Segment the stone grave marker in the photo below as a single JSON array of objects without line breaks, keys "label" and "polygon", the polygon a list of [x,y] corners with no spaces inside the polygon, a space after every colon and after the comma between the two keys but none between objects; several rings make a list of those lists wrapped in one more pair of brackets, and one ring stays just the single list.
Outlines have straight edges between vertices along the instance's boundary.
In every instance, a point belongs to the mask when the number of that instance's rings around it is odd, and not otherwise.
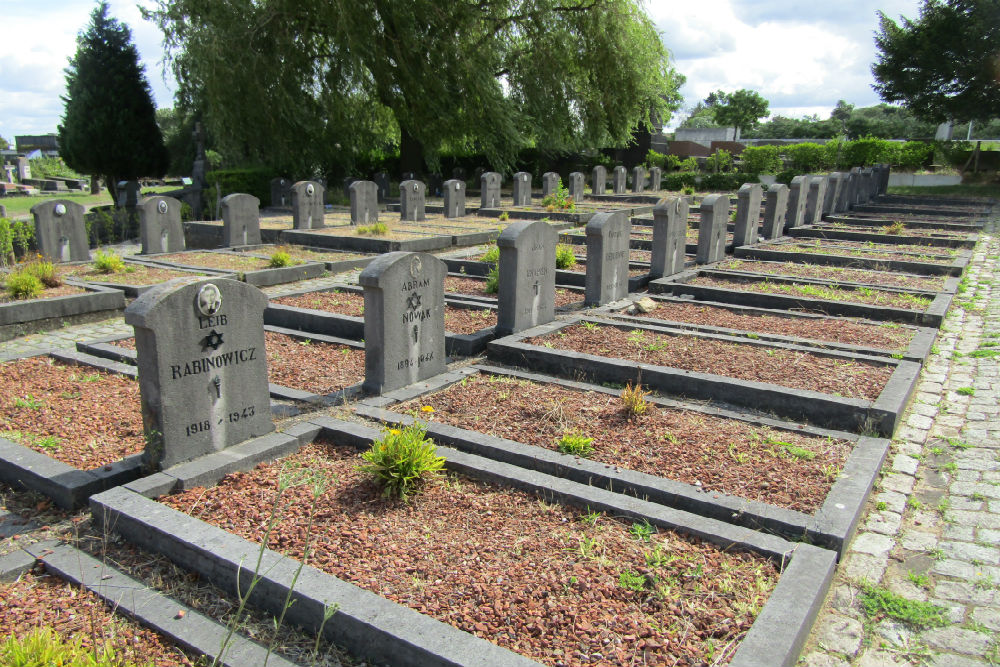
[{"label": "stone grave marker", "polygon": [[497,336],[504,336],[552,321],[554,317],[555,301],[555,252],[558,234],[546,221],[513,222],[501,233],[497,240],[499,251],[498,323],[496,329]]},{"label": "stone grave marker", "polygon": [[545,172],[542,177],[542,198],[555,195],[561,183],[561,180],[559,174],[555,172]]},{"label": "stone grave marker", "polygon": [[837,202],[836,213],[844,213],[848,212],[851,206],[850,199],[851,195],[852,183],[856,175],[850,172],[843,175],[840,193]]},{"label": "stone grave marker", "polygon": [[298,181],[291,186],[291,202],[293,222],[293,229],[300,230],[318,229],[324,227],[324,191],[322,185],[314,181]]},{"label": "stone grave marker", "polygon": [[587,254],[585,285],[585,306],[597,306],[624,298],[628,293],[629,267],[631,222],[626,210],[596,213],[590,220],[585,227]]},{"label": "stone grave marker", "polygon": [[744,183],[737,192],[737,204],[734,234],[734,243],[736,247],[754,244],[758,242],[758,229],[761,205],[763,196],[763,189],[761,183]]},{"label": "stone grave marker", "polygon": [[259,208],[259,200],[250,194],[233,193],[221,199],[221,213],[223,221],[223,246],[229,247],[261,244]]},{"label": "stone grave marker", "polygon": [[514,174],[513,189],[513,206],[531,206],[531,174],[526,172],[518,172]]},{"label": "stone grave marker", "polygon": [[619,165],[619,166],[614,167],[612,177],[612,193],[617,195],[620,194],[626,194],[626,189],[627,173],[624,166]]},{"label": "stone grave marker", "polygon": [[827,174],[826,175],[813,176],[807,181],[808,185],[808,190],[804,220],[804,224],[809,225],[814,225],[822,221],[822,217],[823,213],[822,209],[825,201],[829,178]]},{"label": "stone grave marker", "polygon": [[889,181],[891,166],[886,163],[879,164],[879,174],[877,192],[878,195],[882,195],[886,194],[889,185]]},{"label": "stone grave marker", "polygon": [[448,269],[443,261],[427,253],[391,252],[379,256],[360,273],[359,281],[364,289],[364,331],[366,362],[365,390],[372,393],[385,393],[446,371],[444,320],[444,280]]},{"label": "stone grave marker", "polygon": [[356,181],[350,185],[350,209],[351,221],[352,225],[363,224],[370,224],[378,221],[379,215],[377,200],[377,185],[371,181]]},{"label": "stone grave marker", "polygon": [[465,216],[466,212],[466,184],[464,180],[458,179],[451,179],[443,183],[443,205],[445,218],[456,218]]},{"label": "stone grave marker", "polygon": [[598,195],[602,195],[606,193],[607,185],[607,169],[602,165],[596,165],[592,171],[592,179],[591,184],[592,194]]},{"label": "stone grave marker", "polygon": [[701,203],[700,210],[699,232],[696,257],[696,261],[700,264],[713,263],[721,260],[725,257],[726,237],[730,201],[727,195],[712,194],[704,197]]},{"label": "stone grave marker", "polygon": [[830,172],[822,211],[823,215],[828,215],[832,214],[842,186],[843,174],[839,172]]},{"label": "stone grave marker", "polygon": [[649,177],[650,181],[649,188],[651,192],[657,192],[661,190],[662,174],[662,169],[658,167],[652,167],[649,171]]},{"label": "stone grave marker", "polygon": [[654,279],[672,275],[683,270],[685,266],[685,251],[689,204],[685,197],[670,197],[661,200],[653,209],[653,232],[650,274]]},{"label": "stone grave marker", "polygon": [[186,250],[183,228],[180,217],[181,202],[173,198],[162,196],[145,197],[138,206],[140,232],[141,254],[148,254],[178,252]]},{"label": "stone grave marker", "polygon": [[632,171],[632,193],[641,193],[644,191],[646,174],[643,166],[635,166]]},{"label": "stone grave marker", "polygon": [[400,206],[401,220],[410,221],[422,221],[426,219],[425,209],[426,207],[426,187],[423,182],[416,180],[407,180],[400,183]]},{"label": "stone grave marker", "polygon": [[388,174],[384,172],[379,172],[373,175],[372,181],[376,184],[377,192],[377,202],[382,203],[388,200],[390,192],[390,179]]},{"label": "stone grave marker", "polygon": [[573,201],[577,203],[584,201],[585,175],[581,172],[573,172],[569,174],[568,181],[568,192]]},{"label": "stone grave marker", "polygon": [[21,156],[16,157],[17,163],[17,168],[19,180],[23,182],[24,180],[33,178],[30,167],[30,162],[27,157]]},{"label": "stone grave marker", "polygon": [[765,240],[773,240],[781,237],[784,233],[785,220],[788,208],[789,187],[784,184],[776,183],[769,186],[767,194],[762,234]]},{"label": "stone grave marker", "polygon": [[788,206],[785,221],[785,230],[798,227],[802,225],[804,219],[807,200],[809,175],[800,175],[793,178],[790,185],[789,190]]},{"label": "stone grave marker", "polygon": [[849,192],[848,201],[849,209],[855,207],[860,201],[861,182],[862,176],[862,171],[860,167],[853,167],[850,171],[851,177],[849,183]]},{"label": "stone grave marker", "polygon": [[480,207],[485,209],[490,208],[496,208],[501,206],[501,175],[497,172],[484,172],[481,176],[480,180],[481,186],[481,202]]},{"label": "stone grave marker", "polygon": [[125,321],[134,327],[143,420],[147,441],[146,454],[150,463],[165,468],[274,431],[271,419],[263,318],[268,299],[258,288],[236,280],[224,278],[180,278],[163,283],[144,293],[125,309]]},{"label": "stone grave marker", "polygon": [[84,207],[76,202],[65,200],[48,200],[34,205],[31,210],[34,220],[35,240],[38,253],[47,259],[54,262],[88,261],[90,257],[84,217]]},{"label": "stone grave marker", "polygon": [[138,181],[130,181],[118,182],[119,198],[118,205],[128,208],[134,208],[138,206],[141,191],[141,187]]},{"label": "stone grave marker", "polygon": [[4,205],[0,204],[0,218],[4,218],[8,217],[6,208]]},{"label": "stone grave marker", "polygon": [[286,207],[291,205],[291,188],[292,182],[287,178],[276,177],[270,181],[270,203],[271,207]]}]

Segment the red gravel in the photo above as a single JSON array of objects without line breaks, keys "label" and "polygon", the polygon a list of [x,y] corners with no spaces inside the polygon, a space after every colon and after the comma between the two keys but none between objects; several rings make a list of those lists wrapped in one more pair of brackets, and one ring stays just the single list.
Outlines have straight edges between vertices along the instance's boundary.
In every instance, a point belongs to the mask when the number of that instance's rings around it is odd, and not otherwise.
[{"label": "red gravel", "polygon": [[174,278],[195,276],[204,274],[161,268],[130,263],[126,265],[125,270],[114,273],[104,273],[97,270],[91,265],[71,266],[60,269],[60,274],[66,276],[72,276],[79,279],[88,281],[110,283],[121,285],[156,285]]},{"label": "red gravel", "polygon": [[[56,287],[48,288],[44,288],[34,299],[44,299],[86,293],[85,288],[64,284]],[[0,289],[0,304],[7,303],[15,303],[27,301],[33,299],[15,299],[9,296],[5,289]]]},{"label": "red gravel", "polygon": [[753,280],[728,279],[712,276],[697,276],[686,284],[707,286],[733,290],[790,295],[835,301],[851,302],[910,310],[922,311],[929,307],[931,300],[925,297],[907,293],[891,292],[873,288],[853,289],[840,287],[836,285],[820,285],[808,283],[796,283],[772,282],[767,279]]},{"label": "red gravel", "polygon": [[[491,297],[496,298],[496,294],[487,293],[484,288],[485,280],[470,278],[461,278],[449,275],[445,280],[445,291],[449,293]],[[583,300],[583,293],[557,287],[555,295],[555,306],[560,307]]]},{"label": "red gravel", "polygon": [[935,291],[943,289],[946,278],[939,276],[919,276],[888,272],[797,262],[778,262],[732,259],[719,263],[715,268],[722,270],[744,271],[772,275],[779,275],[875,285],[886,287],[893,287]]}]

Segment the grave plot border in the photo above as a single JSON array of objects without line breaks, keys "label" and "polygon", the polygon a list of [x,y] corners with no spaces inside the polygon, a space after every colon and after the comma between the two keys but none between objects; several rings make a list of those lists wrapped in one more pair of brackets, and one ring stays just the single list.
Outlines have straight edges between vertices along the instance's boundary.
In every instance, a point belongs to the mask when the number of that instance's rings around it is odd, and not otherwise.
[{"label": "grave plot border", "polygon": [[[428,235],[402,240],[381,239],[377,237],[357,236],[336,236],[319,233],[315,230],[290,230],[283,230],[280,241],[285,243],[323,248],[382,254],[395,251],[409,251],[413,252],[441,250],[452,247],[452,237],[448,235]],[[343,229],[352,229],[348,225]]]},{"label": "grave plot border", "polygon": [[[851,289],[860,288],[873,288],[882,290],[920,295],[927,297],[943,294],[954,295],[957,291],[962,279],[956,276],[943,276],[944,284],[940,290],[932,291],[913,288],[882,286],[872,283],[866,283],[854,281],[844,281],[779,274],[774,274],[745,270],[713,268],[710,264],[699,268],[706,275],[725,277],[733,277],[755,279],[763,278],[780,283],[807,283],[826,286],[834,285],[841,286]],[[928,276],[909,274],[915,278],[927,278],[936,276]],[[768,261],[763,259],[755,260],[743,258],[752,261]],[[858,269],[861,270],[878,271],[877,269]],[[796,263],[810,263],[808,262],[792,262]]]},{"label": "grave plot border", "polygon": [[109,317],[121,313],[125,307],[125,293],[118,289],[109,288],[98,285],[81,285],[85,293],[46,298],[39,298],[0,304],[0,342],[51,328],[57,328],[65,323],[81,323]]},{"label": "grave plot border", "polygon": [[[100,281],[90,281],[68,276],[64,282],[75,286],[84,287],[91,285],[122,291],[126,298],[134,299],[151,289],[159,285],[159,283],[144,285],[131,284],[124,282]],[[201,278],[212,277],[222,277],[234,279],[239,279],[236,273],[220,273],[211,269],[206,270],[183,267],[169,267],[157,266],[152,268],[165,268],[184,273],[188,273],[192,276]],[[125,262],[150,267],[148,263],[133,261],[126,258]]]},{"label": "grave plot border", "polygon": [[[474,214],[479,210],[479,199],[482,194],[478,191],[473,191],[466,188],[466,201],[465,210],[467,215]],[[431,203],[428,201],[425,205],[425,213],[430,214],[445,214],[445,208],[443,204]],[[386,207],[386,212],[396,213],[400,213],[400,202],[387,202]],[[441,199],[439,196],[434,199]]]},{"label": "grave plot border", "polygon": [[950,217],[960,218],[961,217],[973,217],[978,214],[974,212],[957,211],[947,208],[919,207],[910,207],[902,205],[894,205],[891,203],[867,203],[852,205],[851,210],[856,212],[865,213],[883,213],[899,215],[920,215]]},{"label": "grave plot border", "polygon": [[[824,313],[831,316],[855,317],[872,320],[900,322],[935,328],[940,327],[953,299],[958,282],[958,278],[948,278],[944,291],[935,293],[885,288],[878,288],[888,291],[907,292],[932,298],[931,303],[925,311],[912,310],[783,294],[773,294],[699,285],[692,285],[687,282],[699,276],[709,276],[733,279],[737,281],[749,281],[765,279],[774,282],[789,282],[829,286],[838,285],[853,288],[857,286],[870,287],[856,283],[840,283],[808,279],[698,268],[681,272],[668,277],[651,280],[648,285],[649,291],[683,298],[687,295],[696,301],[708,301],[780,310],[800,310]],[[954,288],[949,284],[954,282]]]},{"label": "grave plot border", "polygon": [[[654,397],[648,400],[658,405],[744,421],[749,425],[765,426],[802,434],[849,440],[855,443],[841,472],[820,508],[813,515],[715,491],[707,492],[693,485],[650,474],[608,466],[604,463],[433,421],[426,422],[428,436],[439,443],[481,456],[590,486],[594,486],[724,522],[780,536],[791,541],[805,541],[843,554],[857,528],[871,490],[891,445],[891,440],[797,424],[697,403]],[[427,386],[417,395],[411,390],[365,399],[354,406],[355,414],[391,425],[407,425],[414,421],[413,417],[384,409],[389,406],[440,391],[478,373],[505,376],[572,389],[618,396],[618,390],[599,385],[481,363],[462,369],[462,375],[447,373],[425,381]]]},{"label": "grave plot border", "polygon": [[[899,353],[886,349],[799,337],[736,329],[657,318],[635,316],[616,312],[621,309],[621,305],[605,305],[591,310],[590,315],[597,317],[605,317],[635,324],[661,323],[660,326],[719,334],[728,336],[749,338],[748,333],[752,333],[755,339],[767,342],[786,343],[799,346],[836,350],[850,354],[899,358],[892,355]],[[801,320],[838,320],[838,317],[710,301],[699,301],[662,294],[648,294],[649,298],[659,302],[712,306],[753,315],[768,315]],[[900,354],[902,359],[922,364],[930,354],[938,333],[936,328],[900,324],[915,331],[908,348]]]},{"label": "grave plot border", "polygon": [[974,247],[978,239],[977,234],[966,234],[965,238],[922,237],[874,233],[845,230],[822,226],[811,226],[807,227],[798,227],[788,230],[787,236],[794,238],[814,238],[863,242],[872,242],[878,244],[912,245],[936,247],[965,248],[970,249]]},{"label": "grave plot border", "polygon": [[[677,397],[711,401],[769,412],[785,419],[806,421],[821,427],[854,432],[871,432],[891,437],[897,427],[918,379],[921,365],[916,362],[865,355],[852,355],[836,351],[729,336],[681,330],[647,323],[643,325],[577,315],[569,319],[537,326],[490,342],[487,348],[488,359],[511,366],[530,369],[563,377],[586,378],[596,383],[607,382],[622,384],[630,382]],[[814,355],[868,361],[896,367],[878,398],[873,400],[837,396],[811,390],[795,389],[774,384],[594,355],[523,342],[528,338],[548,335],[584,321],[625,330],[640,328],[650,332],[720,340],[762,347],[803,351]]]},{"label": "grave plot border", "polygon": [[[560,234],[557,242],[572,245],[586,245],[586,237],[581,234]],[[652,250],[653,246],[652,239],[638,238],[630,238],[630,249],[635,250]],[[685,243],[685,254],[693,256],[697,253],[697,242],[693,243]],[[735,241],[727,241],[724,247],[725,254],[732,254],[735,248]],[[728,229],[727,234],[732,231]]]},{"label": "grave plot border", "polygon": [[[793,667],[832,582],[836,553],[807,543],[791,543],[783,539],[633,498],[439,446],[437,453],[446,457],[446,467],[468,477],[537,493],[550,500],[638,520],[700,538],[721,547],[747,549],[783,565],[781,578],[730,662],[731,667]],[[534,665],[538,663],[305,565],[291,593],[295,602],[287,611],[287,622],[315,631],[319,626],[325,604],[338,603],[340,608],[324,627],[326,637],[365,660],[404,666],[451,666],[461,664]],[[249,460],[218,462],[195,461],[177,468],[91,497],[90,506],[96,524],[113,530],[141,548],[160,553],[228,590],[237,585],[237,574],[245,568],[244,558],[260,546],[151,500],[162,493],[213,483],[232,470],[253,468],[257,457]],[[276,612],[292,585],[298,562],[266,549],[261,569],[263,574],[250,603]],[[293,426],[290,451],[322,434],[349,446],[363,448],[380,435],[376,429],[323,417]]]},{"label": "grave plot border", "polygon": [[[320,262],[306,262],[288,267],[268,268],[235,272],[230,270],[205,268],[173,261],[159,259],[166,255],[175,255],[181,253],[163,253],[144,255],[132,261],[137,263],[161,267],[197,270],[213,275],[237,275],[240,280],[254,286],[263,287],[321,277],[326,271],[325,265]],[[231,257],[234,253],[228,249],[217,249],[215,250],[200,250],[184,251],[184,253],[212,253]]]},{"label": "grave plot border", "polygon": [[972,250],[965,250],[958,252],[950,264],[937,264],[913,260],[883,259],[845,255],[839,255],[835,252],[825,253],[808,253],[791,250],[781,250],[780,247],[787,244],[787,240],[775,239],[756,246],[742,246],[734,249],[733,254],[736,258],[766,261],[805,263],[906,273],[928,276],[961,276],[971,260]]},{"label": "grave plot border", "polygon": [[[378,256],[373,254],[372,256],[355,259],[331,260],[312,260],[313,263],[319,263],[325,265],[326,272],[335,273],[340,273],[364,268]],[[255,251],[263,251],[275,247],[275,244],[260,244],[256,245],[234,246],[224,249],[226,252],[245,253],[260,257]],[[307,250],[329,253],[347,252],[334,249],[304,246],[295,246]]]},{"label": "grave plot border", "polygon": [[[494,242],[501,232],[496,229],[474,231],[457,224],[448,224],[455,219],[443,218],[439,220],[427,220],[416,222],[409,221],[407,226],[416,227],[424,225],[442,228],[454,229],[455,233],[451,237],[453,246],[460,247],[479,245]],[[439,206],[440,211],[432,211],[427,206],[426,214],[443,213],[443,206]],[[471,217],[470,211],[466,208],[466,216]]]},{"label": "grave plot border", "polygon": [[[497,305],[499,300],[495,297],[482,296],[477,294],[470,294],[458,292],[450,292],[446,291],[446,301],[451,302],[457,302],[461,301],[477,306],[484,304],[491,305]],[[556,290],[562,289],[569,290],[580,295],[580,302],[584,301],[583,285],[575,285],[561,284],[558,282],[559,274],[557,270],[557,277]],[[469,273],[453,273],[449,272],[448,277],[479,279],[479,278],[485,278],[485,274]],[[569,306],[556,306],[557,312]],[[488,267],[492,266],[486,263],[480,263]]]},{"label": "grave plot border", "polygon": [[[924,220],[903,220],[906,225],[915,229],[940,229],[952,231],[957,230],[970,230],[974,232],[983,228],[985,224],[982,220],[964,223],[944,221],[937,222]],[[897,220],[889,218],[871,218],[855,217],[848,214],[841,215],[828,215],[823,218],[823,222],[841,222],[847,224],[880,227],[892,224]]]},{"label": "grave plot border", "polygon": [[884,203],[905,204],[909,202],[913,202],[922,204],[927,203],[945,206],[951,205],[968,206],[980,206],[984,209],[991,209],[994,200],[990,198],[976,197],[959,197],[924,195],[915,195],[893,194],[883,193],[877,197],[877,202]]},{"label": "grave plot border", "polygon": [[[189,250],[201,249],[202,250],[219,249],[223,242],[223,231],[222,222],[191,221],[182,223],[185,237],[185,247]],[[260,231],[262,243],[278,243],[281,235],[286,230],[260,227]],[[285,211],[291,211],[287,207]]]},{"label": "grave plot border", "polygon": [[639,193],[613,194],[594,194],[591,192],[584,192],[584,202],[588,201],[597,202],[601,204],[615,204],[619,203],[636,204],[654,206],[661,200],[670,195],[669,191],[662,189],[652,192],[652,194]]}]

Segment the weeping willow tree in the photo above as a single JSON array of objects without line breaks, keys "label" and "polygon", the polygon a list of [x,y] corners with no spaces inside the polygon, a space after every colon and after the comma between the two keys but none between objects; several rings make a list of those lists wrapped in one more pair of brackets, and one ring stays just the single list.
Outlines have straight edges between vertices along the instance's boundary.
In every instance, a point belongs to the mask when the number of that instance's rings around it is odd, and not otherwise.
[{"label": "weeping willow tree", "polygon": [[259,161],[293,172],[319,168],[346,170],[372,149],[400,150],[403,171],[435,167],[442,150],[483,152],[496,169],[508,169],[520,148],[532,145],[551,152],[626,145],[638,127],[666,121],[681,102],[678,90],[684,79],[674,69],[654,27],[636,0],[461,0],[454,2],[365,0],[160,0],[146,16],[159,24],[179,86],[179,105],[198,108],[223,154]]}]

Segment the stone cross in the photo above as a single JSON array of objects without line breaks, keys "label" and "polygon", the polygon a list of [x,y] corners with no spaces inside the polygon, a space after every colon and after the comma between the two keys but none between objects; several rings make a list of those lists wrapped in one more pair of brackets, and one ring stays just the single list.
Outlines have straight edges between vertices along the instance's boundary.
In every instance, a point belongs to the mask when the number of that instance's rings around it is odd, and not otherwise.
[{"label": "stone cross", "polygon": [[833,172],[829,174],[829,179],[826,192],[824,199],[823,211],[823,215],[829,215],[833,214],[837,199],[838,199],[843,180],[843,174],[839,172]]},{"label": "stone cross", "polygon": [[444,319],[444,281],[447,271],[445,262],[427,253],[391,252],[379,256],[360,273],[359,281],[364,289],[365,391],[377,394],[400,388],[446,371]]},{"label": "stone cross", "polygon": [[531,206],[531,174],[526,172],[518,172],[514,174],[513,189],[513,206]]},{"label": "stone cross", "polygon": [[823,213],[822,209],[825,201],[829,178],[828,175],[812,176],[808,181],[808,190],[804,220],[804,224],[809,225],[814,225],[821,222]]},{"label": "stone cross", "polygon": [[631,223],[626,210],[597,213],[590,220],[585,227],[587,254],[585,285],[585,306],[597,306],[624,298],[628,293]]},{"label": "stone cross", "polygon": [[34,220],[35,240],[38,253],[50,261],[57,262],[86,261],[90,259],[89,248],[84,219],[84,207],[76,202],[65,200],[48,200],[34,205],[31,210]]},{"label": "stone cross", "polygon": [[352,225],[365,224],[370,224],[378,221],[379,217],[377,198],[377,185],[371,181],[355,181],[349,186],[350,196],[350,212]]},{"label": "stone cross", "polygon": [[662,173],[662,169],[659,167],[652,167],[649,171],[650,184],[649,189],[653,192],[657,192],[661,189]]},{"label": "stone cross", "polygon": [[383,203],[389,198],[390,188],[390,179],[388,174],[384,172],[379,172],[374,175],[372,180],[376,184],[377,190],[377,203]]},{"label": "stone cross", "polygon": [[800,227],[803,223],[807,200],[809,176],[805,175],[794,176],[791,182],[789,189],[788,208],[786,213],[785,230]]},{"label": "stone cross", "polygon": [[646,176],[644,167],[640,165],[633,168],[632,172],[633,174],[633,178],[632,189],[633,193],[642,193],[644,190]]},{"label": "stone cross", "polygon": [[767,194],[763,227],[762,233],[765,240],[774,240],[784,235],[785,220],[788,208],[789,187],[778,182],[769,186]]},{"label": "stone cross", "polygon": [[696,257],[697,264],[720,262],[725,256],[727,226],[728,222],[730,200],[727,195],[713,194],[704,197],[701,203],[700,210],[699,232]]},{"label": "stone cross", "polygon": [[466,184],[464,180],[456,179],[451,179],[444,182],[443,186],[444,214],[444,218],[456,218],[465,216],[466,212]]},{"label": "stone cross", "polygon": [[259,200],[250,194],[233,193],[221,199],[221,213],[223,221],[223,246],[229,247],[236,246],[257,245],[261,244],[259,208]]},{"label": "stone cross", "polygon": [[734,229],[734,246],[738,247],[758,243],[758,229],[763,192],[762,185],[758,183],[744,183],[737,192],[737,202],[736,217]]},{"label": "stone cross", "polygon": [[592,179],[591,184],[592,194],[599,195],[605,194],[607,187],[607,169],[602,165],[596,165],[592,171]]},{"label": "stone cross", "polygon": [[570,196],[574,202],[578,203],[584,200],[585,177],[583,173],[579,172],[573,172],[569,174],[568,181],[568,191]]},{"label": "stone cross", "polygon": [[554,196],[559,188],[561,181],[559,174],[555,172],[545,172],[542,177],[542,197]]},{"label": "stone cross", "polygon": [[167,253],[185,251],[184,232],[180,217],[181,202],[173,198],[162,196],[145,197],[138,206],[140,232],[141,254]]},{"label": "stone cross", "polygon": [[163,283],[144,293],[125,310],[125,322],[134,327],[140,393],[148,463],[165,468],[274,431],[271,419],[263,318],[268,299],[258,288],[236,280],[224,278],[180,278]]},{"label": "stone cross", "polygon": [[400,183],[400,206],[401,220],[410,221],[422,221],[426,219],[426,187],[424,183],[418,180],[407,180]]},{"label": "stone cross", "polygon": [[501,206],[501,175],[496,172],[484,172],[480,178],[481,186],[481,200],[480,207],[484,209],[497,208]]},{"label": "stone cross", "polygon": [[614,167],[612,177],[612,190],[613,194],[626,194],[626,189],[627,173],[625,167],[621,165]]},{"label": "stone cross", "polygon": [[683,270],[685,266],[685,251],[689,204],[685,197],[671,197],[660,200],[653,210],[653,232],[650,275],[653,279],[672,275]]},{"label": "stone cross", "polygon": [[324,227],[324,189],[320,183],[313,181],[298,181],[291,186],[291,201],[293,224],[293,229],[300,230],[318,229]]},{"label": "stone cross", "polygon": [[498,318],[496,332],[497,336],[505,336],[553,320],[555,304],[555,256],[558,234],[554,228],[545,221],[514,222],[507,226],[497,239],[499,249]]},{"label": "stone cross", "polygon": [[280,177],[276,177],[270,181],[270,205],[273,207],[283,207],[290,206],[291,202],[291,181]]}]

